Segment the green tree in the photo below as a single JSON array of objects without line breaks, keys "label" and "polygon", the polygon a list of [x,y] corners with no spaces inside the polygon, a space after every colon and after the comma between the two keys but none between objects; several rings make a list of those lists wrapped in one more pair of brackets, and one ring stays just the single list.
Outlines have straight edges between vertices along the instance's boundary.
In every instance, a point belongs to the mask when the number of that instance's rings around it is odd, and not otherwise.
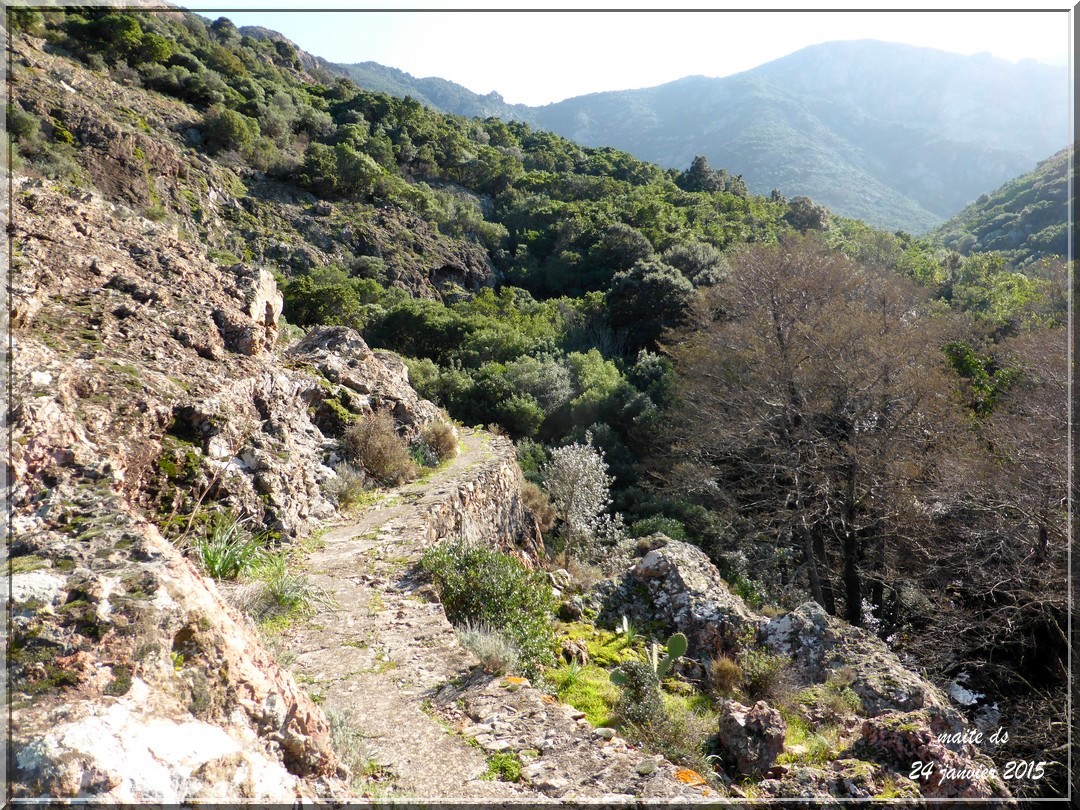
[{"label": "green tree", "polygon": [[800,233],[806,233],[811,230],[823,230],[828,222],[828,209],[814,203],[809,197],[797,196],[790,199],[788,212],[784,216],[784,220]]},{"label": "green tree", "polygon": [[204,140],[209,149],[216,152],[233,150],[243,153],[250,149],[260,134],[260,129],[257,121],[222,105],[215,105],[205,115],[203,121]]},{"label": "green tree", "polygon": [[630,270],[616,274],[607,293],[607,297],[612,327],[627,334],[629,348],[634,351],[654,346],[664,329],[680,324],[693,296],[693,285],[678,270],[656,259],[637,261]]}]

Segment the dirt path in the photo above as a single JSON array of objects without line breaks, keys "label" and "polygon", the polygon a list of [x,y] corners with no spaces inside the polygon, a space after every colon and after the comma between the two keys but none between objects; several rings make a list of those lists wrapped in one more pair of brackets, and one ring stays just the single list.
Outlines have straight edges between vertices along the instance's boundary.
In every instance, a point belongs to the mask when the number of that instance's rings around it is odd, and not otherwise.
[{"label": "dirt path", "polygon": [[286,647],[297,658],[291,667],[296,678],[322,699],[323,707],[343,715],[363,736],[363,752],[372,764],[371,792],[418,797],[508,798],[521,793],[509,784],[480,779],[487,769],[484,753],[448,731],[426,710],[432,691],[454,677],[468,674],[474,661],[461,649],[440,605],[418,596],[409,571],[424,549],[414,533],[401,530],[428,503],[439,498],[446,484],[461,480],[491,456],[491,449],[475,434],[465,434],[459,456],[425,480],[392,490],[348,523],[331,528],[322,538],[324,545],[308,557],[305,567],[313,581],[329,595],[331,602],[310,620],[289,631]]},{"label": "dirt path", "polygon": [[[623,740],[595,733],[578,712],[529,686],[482,674],[473,655],[460,647],[440,605],[410,573],[428,541],[423,516],[457,489],[470,490],[492,465],[504,462],[513,445],[493,442],[490,435],[466,431],[458,458],[423,481],[392,490],[349,522],[330,529],[304,565],[311,579],[331,597],[313,618],[290,629],[283,645],[296,659],[289,667],[326,709],[344,715],[363,736],[363,754],[370,764],[364,791],[374,796],[423,798],[508,799],[543,801],[571,796],[626,798],[646,796],[702,797],[702,791],[673,778],[675,768],[659,760],[651,764]],[[522,780],[517,783],[484,780],[490,754],[505,751],[518,753],[524,766]]]}]

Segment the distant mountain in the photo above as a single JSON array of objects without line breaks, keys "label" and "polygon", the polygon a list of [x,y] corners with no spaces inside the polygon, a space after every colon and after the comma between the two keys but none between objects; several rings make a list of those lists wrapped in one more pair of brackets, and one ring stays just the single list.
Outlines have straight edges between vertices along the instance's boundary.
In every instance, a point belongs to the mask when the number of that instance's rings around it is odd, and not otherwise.
[{"label": "distant mountain", "polygon": [[410,94],[443,111],[521,119],[590,146],[610,145],[666,167],[687,168],[695,155],[705,155],[711,164],[742,176],[754,193],[766,194],[775,187],[788,196],[806,195],[840,213],[881,226],[921,233],[937,224],[985,191],[1013,177],[1068,142],[1067,70],[1026,60],[1018,65],[986,55],[966,56],[912,46],[866,40],[819,44],[737,75],[722,78],[690,77],[652,88],[591,94],[540,107],[507,104],[496,94],[481,96],[444,80],[420,79],[370,63],[350,67],[364,70],[351,75],[363,86],[395,94]]},{"label": "distant mountain", "polygon": [[1022,265],[1046,256],[1065,256],[1067,249],[1068,212],[1068,174],[1070,162],[1070,149],[1065,149],[1039,163],[1035,169],[1008,182],[992,193],[983,195],[929,234],[932,240],[963,254],[993,250],[1007,252],[1015,265]]},{"label": "distant mountain", "polygon": [[506,120],[530,120],[531,107],[508,104],[496,91],[486,95],[477,94],[458,84],[444,79],[431,77],[419,79],[406,72],[369,61],[360,63],[340,65],[336,66],[363,88],[399,97],[410,96],[435,110],[473,117],[497,117]]}]

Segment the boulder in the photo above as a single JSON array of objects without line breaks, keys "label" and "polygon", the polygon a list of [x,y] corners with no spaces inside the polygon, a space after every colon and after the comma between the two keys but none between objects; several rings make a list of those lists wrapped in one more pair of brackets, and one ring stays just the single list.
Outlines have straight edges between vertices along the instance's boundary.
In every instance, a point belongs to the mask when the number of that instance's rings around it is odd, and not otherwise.
[{"label": "boulder", "polygon": [[727,765],[743,775],[755,775],[764,773],[770,769],[784,749],[784,742],[787,726],[779,712],[771,707],[764,701],[759,701],[749,708],[733,700],[724,702],[720,715],[718,734],[718,741]]},{"label": "boulder", "polygon": [[737,637],[748,629],[755,630],[767,620],[751,610],[739,596],[733,594],[705,553],[698,547],[657,534],[648,539],[653,548],[637,561],[629,573],[613,588],[607,588],[600,620],[615,625],[624,614],[640,625],[650,622],[661,622],[665,632],[682,632],[688,637],[689,655],[700,659],[729,653]]},{"label": "boulder", "polygon": [[955,710],[933,707],[911,712],[890,712],[864,721],[854,749],[866,758],[881,761],[904,773],[910,773],[916,761],[928,766],[917,781],[923,796],[934,798],[984,799],[993,798],[1007,798],[1009,794],[997,774],[993,761],[979,752],[976,743],[962,741],[978,739],[974,730],[964,735],[965,724]]},{"label": "boulder", "polygon": [[287,351],[289,357],[309,364],[319,371],[330,384],[343,386],[352,392],[351,400],[362,409],[388,409],[402,428],[406,439],[410,440],[416,437],[425,424],[442,418],[439,409],[432,403],[419,397],[409,384],[408,368],[396,354],[384,351],[372,351],[358,333],[348,327],[336,326],[322,326],[313,329]]}]

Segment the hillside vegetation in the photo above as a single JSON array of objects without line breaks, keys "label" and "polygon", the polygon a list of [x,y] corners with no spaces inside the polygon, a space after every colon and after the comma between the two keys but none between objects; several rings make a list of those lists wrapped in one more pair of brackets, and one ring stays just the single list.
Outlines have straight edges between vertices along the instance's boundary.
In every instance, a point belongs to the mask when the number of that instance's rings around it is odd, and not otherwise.
[{"label": "hillside vegetation", "polygon": [[1016,267],[1028,266],[1044,258],[1065,257],[1068,245],[1068,178],[1071,161],[1071,149],[1065,149],[1039,163],[1036,168],[1013,179],[991,193],[985,194],[927,235],[929,239],[963,255],[992,251],[1002,254]]},{"label": "hillside vegetation", "polygon": [[[116,205],[116,218],[163,229],[229,277],[264,279],[254,269],[272,271],[283,295],[284,343],[317,326],[351,327],[371,346],[401,355],[412,386],[462,424],[487,426],[512,438],[547,545],[580,582],[617,550],[651,555],[656,532],[700,548],[748,605],[776,616],[812,600],[943,685],[962,683],[982,696],[967,707],[968,719],[1010,730],[994,760],[1047,760],[1046,777],[1008,784],[1018,795],[1057,795],[1063,791],[1065,730],[1061,718],[1067,680],[1065,369],[1065,268],[1052,260],[1018,273],[1000,253],[962,253],[831,213],[808,196],[754,195],[756,185],[689,146],[668,169],[607,146],[584,146],[526,123],[437,113],[415,100],[368,91],[325,71],[283,39],[246,36],[224,17],[211,23],[193,14],[21,9],[9,18],[23,45],[14,61],[8,129],[19,171],[79,198],[92,188]],[[381,403],[339,358],[315,402],[297,406],[338,440],[362,412]],[[737,689],[696,698],[718,708],[731,693],[786,701],[778,662],[743,639],[717,639],[738,661]],[[627,734],[704,769],[706,736],[656,741],[678,723],[650,715]],[[192,328],[178,338],[206,361],[225,351]],[[765,172],[779,143],[764,118],[754,152]],[[642,664],[635,687],[650,697],[659,678]],[[679,104],[657,109],[658,127],[679,126]],[[169,489],[191,529],[198,504]],[[958,139],[940,154],[992,153]],[[278,430],[271,406],[255,403],[266,431]],[[252,514],[266,515],[270,494],[252,492]],[[402,381],[401,362],[380,356],[379,368]],[[173,479],[198,481],[197,473],[173,462]],[[154,271],[170,279],[174,266],[163,257]],[[153,255],[150,236],[134,253]],[[101,323],[125,318],[111,308]],[[885,163],[867,174],[889,177]]]}]

